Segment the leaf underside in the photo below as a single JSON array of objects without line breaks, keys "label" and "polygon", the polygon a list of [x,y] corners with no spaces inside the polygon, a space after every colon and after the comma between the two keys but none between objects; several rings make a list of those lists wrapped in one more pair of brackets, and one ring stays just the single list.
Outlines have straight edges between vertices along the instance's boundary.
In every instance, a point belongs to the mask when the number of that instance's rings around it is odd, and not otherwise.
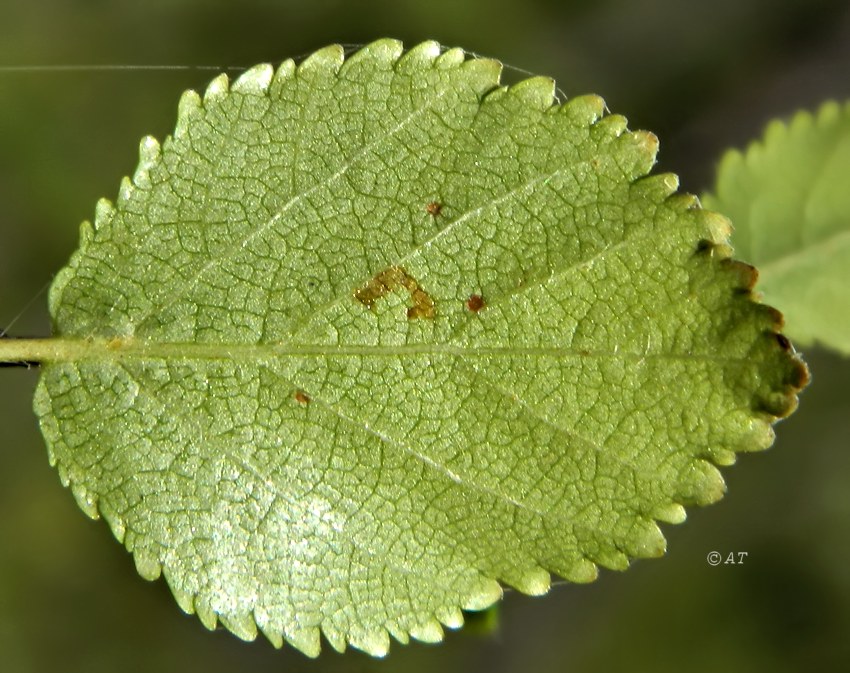
[{"label": "leaf underside", "polygon": [[779,120],[769,123],[762,140],[749,146],[745,153],[733,149],[725,154],[718,169],[716,195],[705,196],[705,206],[722,211],[730,217],[735,226],[734,243],[736,254],[759,267],[759,289],[768,303],[781,306],[787,318],[787,333],[802,344],[817,342],[850,356],[850,103],[828,102],[815,113],[801,111],[787,124]]},{"label": "leaf underside", "polygon": [[87,514],[105,517],[146,578],[165,577],[181,607],[212,628],[219,621],[241,638],[253,639],[259,629],[278,647],[285,641],[315,657],[322,634],[339,651],[349,644],[377,656],[386,653],[390,639],[436,641],[463,622],[462,611],[489,607],[507,585],[529,594],[546,593],[552,572],[576,583],[594,580],[598,566],[624,570],[632,558],[662,555],[666,543],[655,521],[684,521],[684,506],[720,499],[724,482],[715,466],[732,464],[736,452],[769,447],[774,420],[791,412],[807,372],[778,331],[782,316],[752,300],[753,269],[729,259],[727,222],[677,191],[675,175],[649,175],[658,146],[654,135],[628,131],[624,117],[603,114],[603,100],[589,95],[556,105],[552,80],[536,77],[508,88],[499,84],[500,64],[426,42],[403,54],[401,43],[381,39],[346,59],[338,45],[318,51],[299,65],[257,66],[230,85],[222,75],[201,96],[189,91],[181,99],[176,130],[162,145],[144,138],[138,171],[123,183],[116,203],[99,202],[94,225],[83,223],[80,248],[50,290],[55,335],[78,355],[46,363],[34,402],[53,462]]}]

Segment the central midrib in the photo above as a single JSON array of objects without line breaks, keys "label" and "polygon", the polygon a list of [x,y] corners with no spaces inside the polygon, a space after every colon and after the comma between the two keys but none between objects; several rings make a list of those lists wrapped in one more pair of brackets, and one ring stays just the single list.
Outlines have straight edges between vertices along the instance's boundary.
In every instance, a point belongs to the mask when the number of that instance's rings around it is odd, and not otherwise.
[{"label": "central midrib", "polygon": [[212,360],[257,361],[306,356],[325,357],[400,357],[426,355],[462,357],[466,358],[534,356],[564,358],[602,358],[633,361],[648,360],[677,360],[714,361],[722,363],[749,363],[749,359],[702,353],[644,353],[619,350],[589,350],[564,347],[469,346],[450,343],[386,345],[348,345],[273,343],[251,344],[155,342],[137,339],[71,338],[57,337],[44,339],[0,339],[0,362],[24,361],[44,363],[145,360]]}]

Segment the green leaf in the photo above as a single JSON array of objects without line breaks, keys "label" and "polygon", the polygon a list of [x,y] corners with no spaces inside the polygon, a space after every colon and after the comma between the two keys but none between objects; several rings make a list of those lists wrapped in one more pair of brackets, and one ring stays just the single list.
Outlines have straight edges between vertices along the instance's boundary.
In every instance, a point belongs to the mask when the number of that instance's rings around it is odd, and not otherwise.
[{"label": "green leaf", "polygon": [[705,206],[730,216],[735,228],[734,243],[736,254],[758,267],[761,290],[767,303],[781,307],[786,316],[788,335],[802,343],[810,344],[817,341],[850,356],[850,103],[841,106],[829,101],[816,113],[800,112],[787,124],[778,120],[769,123],[762,141],[751,144],[744,154],[732,149],[725,154],[718,169],[716,194],[704,197]]},{"label": "green leaf", "polygon": [[672,175],[649,176],[658,141],[647,132],[632,132],[593,95],[555,105],[553,81],[535,77],[509,88],[499,85],[500,64],[426,42],[403,55],[401,43],[382,39],[346,59],[337,45],[317,52],[300,65],[257,66],[230,85],[223,75],[203,95],[184,94],[173,138],[142,141],[140,168],[121,187],[116,204],[100,201],[93,226],[83,224],[80,248],[52,286],[50,304],[55,326],[35,403],[52,460],[87,514],[104,517],[149,580],[163,574],[181,607],[211,628],[219,621],[241,638],[254,639],[258,628],[278,647],[285,640],[309,655],[319,654],[321,630],[332,646],[385,654],[390,639],[436,641],[462,622],[462,612],[491,606],[506,584],[531,595],[547,592],[552,572],[578,583],[595,579],[598,566],[624,570],[630,558],[660,556],[666,546],[655,520],[681,522],[685,505],[710,503],[722,496],[723,480],[714,465],[729,465],[737,452],[763,449],[773,442],[772,422],[792,411],[807,370],[776,330],[781,316],[751,300],[752,269],[728,259],[726,219],[701,210]]}]

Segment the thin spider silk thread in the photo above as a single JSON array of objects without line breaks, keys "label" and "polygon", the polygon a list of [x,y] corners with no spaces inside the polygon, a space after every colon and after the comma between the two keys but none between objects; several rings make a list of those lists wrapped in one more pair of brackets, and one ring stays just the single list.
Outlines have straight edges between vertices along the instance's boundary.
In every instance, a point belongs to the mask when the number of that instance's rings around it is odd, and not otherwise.
[{"label": "thin spider silk thread", "polygon": [[[122,73],[137,72],[244,72],[252,66],[224,66],[204,64],[48,64],[17,64],[15,65],[0,65],[0,74],[37,74],[118,72]],[[505,69],[514,73],[530,77],[536,76],[530,71],[495,58],[500,61]],[[364,43],[340,43],[346,57],[368,45]],[[310,51],[299,54],[280,60],[284,61],[290,58],[297,62],[303,61],[315,52]],[[464,53],[478,59],[493,58],[487,55],[464,49]],[[559,103],[568,98],[564,91],[558,86],[556,93]],[[440,52],[444,53],[454,48],[440,44]]]}]

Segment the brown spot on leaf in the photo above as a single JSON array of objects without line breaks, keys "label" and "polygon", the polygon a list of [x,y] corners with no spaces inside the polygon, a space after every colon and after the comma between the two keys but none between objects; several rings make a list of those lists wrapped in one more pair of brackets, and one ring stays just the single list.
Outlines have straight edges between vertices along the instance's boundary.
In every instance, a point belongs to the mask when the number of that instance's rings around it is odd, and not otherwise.
[{"label": "brown spot on leaf", "polygon": [[784,335],[780,333],[776,333],[775,337],[778,343],[783,350],[787,352],[791,350],[791,344],[789,340]]},{"label": "brown spot on leaf", "polygon": [[361,288],[355,290],[354,297],[369,309],[374,309],[375,302],[390,293],[400,289],[407,290],[410,294],[413,305],[407,310],[407,319],[434,318],[436,314],[435,304],[430,295],[421,288],[419,284],[404,268],[397,266],[391,266],[377,274]]},{"label": "brown spot on leaf", "polygon": [[709,240],[705,239],[701,239],[698,243],[696,249],[696,253],[707,253],[711,251],[715,247],[715,243]]},{"label": "brown spot on leaf", "polygon": [[473,294],[467,299],[466,306],[469,311],[476,313],[486,307],[486,303],[484,299],[481,295],[477,294]]},{"label": "brown spot on leaf", "polygon": [[441,215],[443,204],[437,201],[432,201],[426,205],[425,209],[428,214],[434,218],[435,218]]},{"label": "brown spot on leaf", "polygon": [[304,391],[300,390],[296,390],[294,394],[294,399],[299,403],[303,405],[308,405],[311,399]]}]

